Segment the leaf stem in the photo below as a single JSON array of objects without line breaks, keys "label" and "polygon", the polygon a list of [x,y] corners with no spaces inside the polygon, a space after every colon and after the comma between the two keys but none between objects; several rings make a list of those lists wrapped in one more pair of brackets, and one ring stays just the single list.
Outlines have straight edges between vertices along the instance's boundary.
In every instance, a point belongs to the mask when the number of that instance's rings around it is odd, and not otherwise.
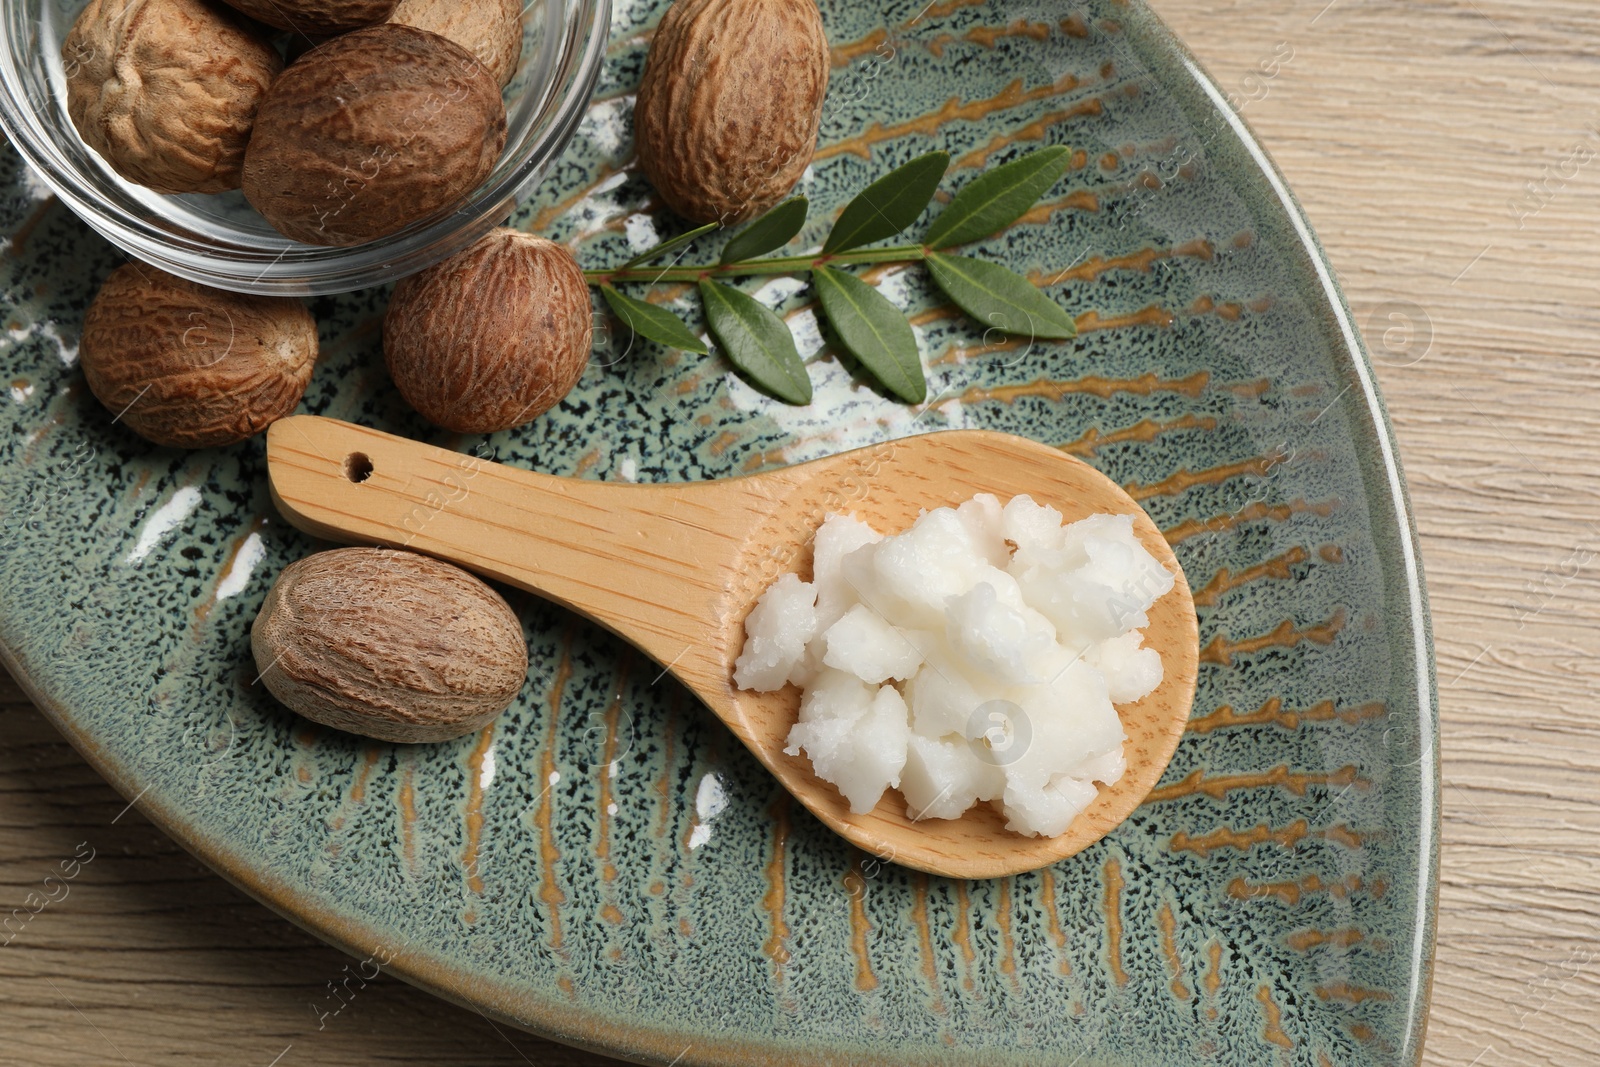
[{"label": "leaf stem", "polygon": [[805,273],[823,265],[899,263],[919,262],[926,258],[927,250],[923,244],[860,249],[830,255],[825,254],[773,257],[726,264],[703,264],[679,266],[624,268],[584,271],[586,280],[592,285],[626,282],[693,282],[712,277],[771,275]]}]

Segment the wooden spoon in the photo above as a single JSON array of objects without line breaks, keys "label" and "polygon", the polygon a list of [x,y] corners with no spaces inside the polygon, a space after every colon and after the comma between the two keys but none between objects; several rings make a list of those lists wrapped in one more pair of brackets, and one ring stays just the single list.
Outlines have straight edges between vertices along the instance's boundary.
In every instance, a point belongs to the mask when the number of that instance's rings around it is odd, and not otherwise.
[{"label": "wooden spoon", "polygon": [[[1158,781],[1184,731],[1197,679],[1197,623],[1189,586],[1160,531],[1132,498],[1093,468],[1046,445],[993,431],[947,431],[911,437],[752,476],[710,482],[643,485],[555,477],[517,469],[330,419],[300,415],[275,423],[267,438],[273,500],[288,522],[321,539],[403,547],[441,558],[564,605],[637,645],[702,699],[794,796],[833,830],[877,857],[932,873],[972,879],[1004,876],[1048,865],[1086,848],[1124,820]],[[799,693],[793,686],[769,695],[738,691],[731,680],[747,614],[765,588],[787,570],[809,577],[811,535],[830,512],[852,513],[886,534],[906,529],[923,509],[957,504],[983,491],[1005,499],[1025,493],[1073,521],[1095,513],[1132,513],[1140,540],[1177,578],[1176,587],[1150,610],[1145,643],[1162,653],[1165,681],[1144,700],[1118,708],[1128,736],[1126,773],[1056,838],[1015,835],[989,805],[978,805],[958,820],[911,821],[901,794],[891,789],[869,814],[853,815],[836,787],[816,777],[807,758],[783,753],[788,731],[798,716]]]}]

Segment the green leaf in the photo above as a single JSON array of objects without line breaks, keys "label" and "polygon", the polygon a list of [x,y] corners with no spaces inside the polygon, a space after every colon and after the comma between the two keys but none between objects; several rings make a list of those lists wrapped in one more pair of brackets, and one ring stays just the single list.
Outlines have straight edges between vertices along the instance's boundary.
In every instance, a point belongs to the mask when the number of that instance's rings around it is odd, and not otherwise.
[{"label": "green leaf", "polygon": [[984,325],[1015,335],[1044,339],[1065,339],[1075,337],[1077,332],[1074,320],[1067,312],[1025,278],[996,263],[929,251],[926,262],[935,283],[963,310]]},{"label": "green leaf", "polygon": [[872,183],[848,204],[830,232],[823,249],[824,254],[835,254],[896,235],[916,221],[933,196],[948,167],[949,153],[938,151],[919,156]]},{"label": "green leaf", "polygon": [[706,233],[720,228],[721,222],[712,222],[696,228],[662,242],[640,254],[622,265],[616,270],[629,270],[664,256],[685,246]]},{"label": "green leaf", "polygon": [[680,349],[705,355],[709,351],[704,343],[674,314],[662,308],[628,296],[608,285],[601,285],[602,295],[614,313],[638,336]]},{"label": "green leaf", "polygon": [[927,396],[927,387],[914,332],[901,311],[874,287],[852,274],[824,266],[813,271],[813,278],[823,311],[848,350],[895,395],[911,403],[921,403]]},{"label": "green leaf", "polygon": [[931,248],[944,248],[980,240],[1013,223],[1062,177],[1068,165],[1070,150],[1062,145],[1033,152],[981,175],[964,186],[931,226],[925,242]]},{"label": "green leaf", "polygon": [[812,387],[788,326],[772,311],[744,292],[723,284],[701,279],[699,288],[710,330],[730,360],[760,386],[779,398],[793,404],[808,404],[812,398]]},{"label": "green leaf", "polygon": [[731,239],[725,248],[720,261],[724,265],[740,262],[761,256],[780,248],[794,238],[803,227],[808,214],[809,202],[805,197],[796,197],[782,203],[752,222]]}]

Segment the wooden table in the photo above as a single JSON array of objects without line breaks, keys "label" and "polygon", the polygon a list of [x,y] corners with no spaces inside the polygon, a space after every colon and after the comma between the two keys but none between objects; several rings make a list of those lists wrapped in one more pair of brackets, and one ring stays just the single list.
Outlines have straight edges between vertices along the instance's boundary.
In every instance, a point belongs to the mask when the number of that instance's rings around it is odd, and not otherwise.
[{"label": "wooden table", "polygon": [[[1437,969],[1427,1063],[1482,1067],[1592,1063],[1600,1051],[1600,700],[1600,108],[1600,10],[1587,0],[1160,0],[1160,9],[1223,85],[1246,100],[1245,112],[1306,206],[1368,337],[1398,431],[1423,545],[1436,628],[1443,735],[1443,852]],[[505,1030],[390,979],[377,980],[322,1032],[311,1006],[347,960],[231,889],[152,828],[94,775],[7,680],[0,679],[0,899],[20,900],[85,838],[99,853],[61,903],[46,910],[0,956],[0,1064],[473,1064],[592,1064],[605,1062]],[[1274,78],[1246,79],[1262,62],[1293,53]]]}]

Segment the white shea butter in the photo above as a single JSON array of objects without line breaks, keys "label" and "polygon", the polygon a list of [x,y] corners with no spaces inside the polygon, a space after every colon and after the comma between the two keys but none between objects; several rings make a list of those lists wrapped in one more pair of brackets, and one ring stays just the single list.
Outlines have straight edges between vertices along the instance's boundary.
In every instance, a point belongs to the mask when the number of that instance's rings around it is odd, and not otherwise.
[{"label": "white shea butter", "polygon": [[1149,608],[1175,586],[1175,577],[1137,541],[1131,516],[1096,515],[1064,526],[1060,513],[1021,495],[1004,504],[986,493],[955,507],[926,511],[908,531],[887,538],[850,516],[831,515],[815,535],[812,583],[786,573],[764,593],[746,621],[746,641],[733,678],[740,688],[770,692],[794,681],[803,691],[799,720],[788,735],[788,754],[806,754],[818,776],[837,786],[856,814],[872,811],[888,788],[900,789],[912,818],[958,818],[975,803],[994,803],[1017,833],[1058,836],[1099,793],[1095,783],[1114,784],[1124,774],[1124,733],[1114,705],[1138,701],[1158,687],[1164,674],[1159,653],[1141,646]]}]

